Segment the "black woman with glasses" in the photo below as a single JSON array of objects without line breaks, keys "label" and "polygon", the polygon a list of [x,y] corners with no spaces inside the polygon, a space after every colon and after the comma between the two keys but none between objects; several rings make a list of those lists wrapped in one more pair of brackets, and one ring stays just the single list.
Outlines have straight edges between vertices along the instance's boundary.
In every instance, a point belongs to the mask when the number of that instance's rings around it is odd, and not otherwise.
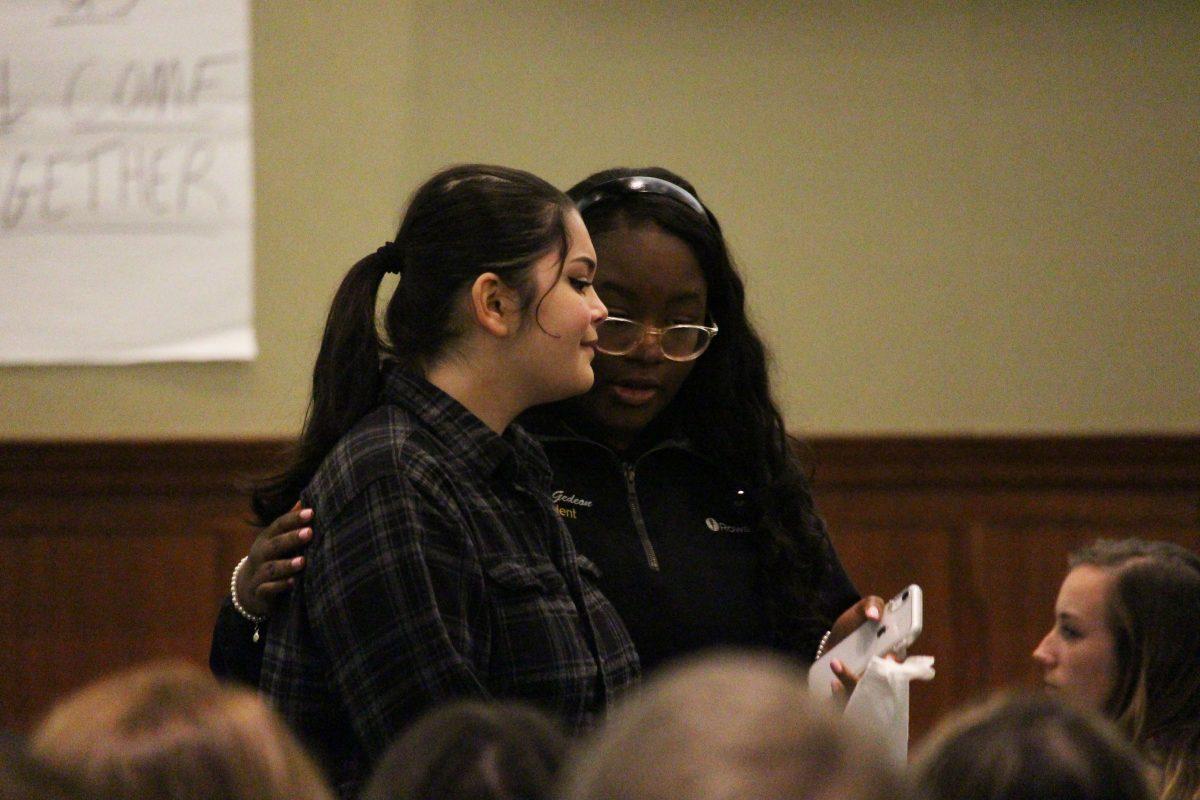
[{"label": "black woman with glasses", "polygon": [[[599,586],[624,619],[646,671],[674,657],[715,646],[769,647],[807,661],[882,609],[882,599],[860,598],[834,552],[770,390],[765,349],[746,316],[743,284],[735,269],[718,222],[685,179],[661,168],[605,170],[569,189],[589,231],[599,260],[594,287],[610,313],[599,326],[594,388],[582,396],[527,412],[519,422],[542,443],[553,470],[553,500],[580,552],[597,567]],[[304,563],[298,553],[305,536],[304,510],[294,509],[261,532],[233,591],[249,614],[263,614]],[[228,598],[214,642],[212,664],[216,672],[254,681],[257,671],[248,622],[237,617]]]}]

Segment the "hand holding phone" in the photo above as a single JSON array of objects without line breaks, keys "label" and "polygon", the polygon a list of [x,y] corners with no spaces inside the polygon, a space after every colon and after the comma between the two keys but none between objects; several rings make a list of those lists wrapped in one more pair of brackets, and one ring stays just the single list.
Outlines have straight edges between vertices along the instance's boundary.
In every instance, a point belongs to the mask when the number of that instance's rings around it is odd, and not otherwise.
[{"label": "hand holding phone", "polygon": [[894,653],[901,656],[920,634],[923,626],[923,599],[920,587],[913,583],[886,603],[882,617],[879,621],[868,620],[818,659],[810,668],[808,680],[810,691],[819,697],[829,697],[832,693],[832,684],[837,678],[831,668],[831,661],[838,660],[854,675],[861,675],[866,669],[872,657]]}]

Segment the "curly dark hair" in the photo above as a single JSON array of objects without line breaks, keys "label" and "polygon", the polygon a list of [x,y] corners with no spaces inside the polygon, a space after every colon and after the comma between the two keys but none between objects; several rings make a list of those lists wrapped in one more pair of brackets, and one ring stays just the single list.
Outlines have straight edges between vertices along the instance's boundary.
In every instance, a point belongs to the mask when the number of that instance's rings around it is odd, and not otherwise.
[{"label": "curly dark hair", "polygon": [[600,184],[626,177],[645,176],[668,181],[700,197],[688,180],[661,167],[607,169],[589,176],[566,192],[574,201],[590,197],[582,216],[592,238],[620,228],[652,224],[683,241],[694,253],[707,283],[709,316],[720,326],[720,333],[699,360],[662,417],[727,468],[732,478],[745,483],[760,537],[761,567],[776,645],[809,658],[810,648],[841,609],[817,609],[817,589],[830,568],[833,551],[815,510],[807,476],[796,454],[797,441],[788,434],[769,387],[768,353],[746,314],[744,284],[736,269],[717,219],[707,208],[703,217],[680,200],[652,192],[615,192],[589,197]]}]

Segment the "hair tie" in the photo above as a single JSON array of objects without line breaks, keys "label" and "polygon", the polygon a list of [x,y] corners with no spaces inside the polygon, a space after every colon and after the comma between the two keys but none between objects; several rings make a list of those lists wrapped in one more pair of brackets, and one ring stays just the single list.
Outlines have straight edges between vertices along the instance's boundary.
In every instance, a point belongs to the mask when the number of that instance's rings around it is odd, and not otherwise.
[{"label": "hair tie", "polygon": [[400,247],[395,241],[389,241],[375,251],[376,258],[380,260],[384,268],[385,272],[400,275],[403,269],[404,262]]}]

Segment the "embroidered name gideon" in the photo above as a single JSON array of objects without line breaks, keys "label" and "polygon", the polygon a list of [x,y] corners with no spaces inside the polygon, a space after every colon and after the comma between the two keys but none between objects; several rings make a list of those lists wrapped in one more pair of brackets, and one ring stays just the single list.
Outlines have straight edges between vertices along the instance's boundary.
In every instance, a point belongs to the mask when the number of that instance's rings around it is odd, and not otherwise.
[{"label": "embroidered name gideon", "polygon": [[553,492],[551,500],[556,503],[564,503],[589,508],[593,506],[594,502],[590,500],[583,499],[573,494],[568,494],[560,490]]},{"label": "embroidered name gideon", "polygon": [[553,492],[551,497],[557,512],[561,517],[572,519],[577,519],[577,509],[572,507],[567,507],[563,505],[589,508],[593,506],[593,501],[580,498],[573,494],[568,494],[560,490]]},{"label": "embroidered name gideon", "polygon": [[736,533],[750,533],[750,526],[738,525],[730,525],[719,521],[714,518],[710,517],[705,520],[706,527],[715,532]]}]

